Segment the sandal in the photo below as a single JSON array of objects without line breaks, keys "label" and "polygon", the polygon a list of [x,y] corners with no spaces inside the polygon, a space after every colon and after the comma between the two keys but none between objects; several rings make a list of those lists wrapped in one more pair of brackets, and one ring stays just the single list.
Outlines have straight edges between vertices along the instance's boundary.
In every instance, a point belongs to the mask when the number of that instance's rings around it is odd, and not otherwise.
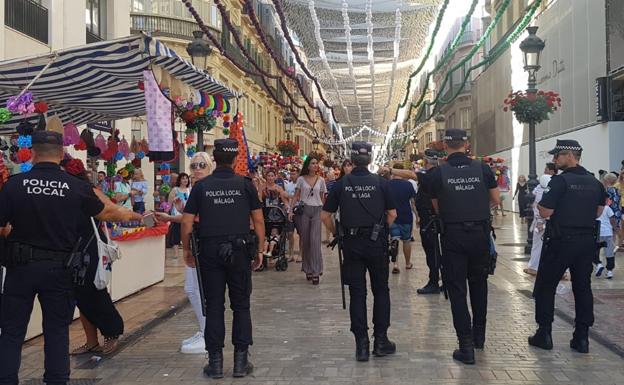
[{"label": "sandal", "polygon": [[314,277],[310,274],[306,274],[306,279],[309,281],[311,281],[313,278]]},{"label": "sandal", "polygon": [[315,285],[319,285],[320,279],[318,276],[316,276],[311,279],[312,280],[312,284]]},{"label": "sandal", "polygon": [[73,350],[70,354],[71,356],[75,356],[90,353],[98,353],[102,352],[102,347],[97,343],[94,345],[90,347],[85,343],[85,344]]},{"label": "sandal", "polygon": [[406,270],[409,270],[413,268],[413,264],[411,262],[410,264],[405,266]]},{"label": "sandal", "polygon": [[396,267],[392,269],[392,274],[398,274],[400,273],[400,269]]},{"label": "sandal", "polygon": [[102,348],[102,354],[107,355],[114,353],[117,349],[119,340],[119,337],[106,337],[104,338],[105,342]]}]

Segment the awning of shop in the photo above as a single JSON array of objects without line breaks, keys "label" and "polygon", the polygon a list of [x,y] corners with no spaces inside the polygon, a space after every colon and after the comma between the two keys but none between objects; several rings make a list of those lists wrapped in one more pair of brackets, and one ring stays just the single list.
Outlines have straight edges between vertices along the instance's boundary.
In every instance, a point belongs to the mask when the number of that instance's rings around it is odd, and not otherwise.
[{"label": "awning of shop", "polygon": [[[34,94],[34,101],[44,101],[49,105],[48,116],[58,115],[64,124],[71,121],[78,125],[92,122],[112,120],[145,115],[145,104],[143,91],[138,88],[138,82],[143,79],[143,71],[154,65],[158,66],[175,78],[198,90],[204,91],[210,94],[220,94],[225,98],[236,97],[235,93],[207,74],[199,70],[157,39],[141,34],[120,39],[108,41],[52,52],[48,54],[0,62],[0,106],[4,107],[9,96],[17,95],[35,79],[37,80],[27,89]],[[22,116],[15,116],[0,127],[0,133],[13,132],[17,124],[25,118]],[[34,115],[29,119],[38,120],[38,116]]]}]

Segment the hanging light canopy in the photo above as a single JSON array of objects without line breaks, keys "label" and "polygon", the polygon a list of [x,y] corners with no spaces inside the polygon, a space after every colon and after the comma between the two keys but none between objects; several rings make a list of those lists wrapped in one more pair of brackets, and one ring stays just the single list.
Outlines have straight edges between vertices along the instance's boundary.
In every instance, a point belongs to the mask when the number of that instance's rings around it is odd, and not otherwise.
[{"label": "hanging light canopy", "polygon": [[205,70],[207,67],[207,58],[210,54],[212,50],[208,43],[206,39],[203,38],[204,32],[199,30],[192,32],[194,39],[187,45],[186,50],[190,57],[193,64],[200,69]]}]

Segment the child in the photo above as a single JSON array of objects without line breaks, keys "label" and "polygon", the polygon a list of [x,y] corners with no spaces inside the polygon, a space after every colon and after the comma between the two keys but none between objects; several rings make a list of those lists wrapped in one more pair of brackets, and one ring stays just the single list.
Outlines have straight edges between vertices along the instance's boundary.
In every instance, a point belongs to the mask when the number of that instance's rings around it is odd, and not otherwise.
[{"label": "child", "polygon": [[271,234],[268,238],[266,242],[266,247],[264,255],[267,260],[273,256],[273,252],[276,246],[278,245],[279,241],[279,231],[276,227],[271,229]]},{"label": "child", "polygon": [[[605,248],[606,264],[607,271],[606,276],[607,279],[613,279],[613,270],[615,265],[614,258],[614,251],[615,247],[614,240],[614,229],[616,229],[616,219],[613,211],[607,204],[598,220],[600,221],[600,234],[599,243],[603,244]],[[596,276],[600,277],[604,269],[604,266],[601,262],[598,255],[596,270]],[[598,254],[600,253],[598,248]]]}]

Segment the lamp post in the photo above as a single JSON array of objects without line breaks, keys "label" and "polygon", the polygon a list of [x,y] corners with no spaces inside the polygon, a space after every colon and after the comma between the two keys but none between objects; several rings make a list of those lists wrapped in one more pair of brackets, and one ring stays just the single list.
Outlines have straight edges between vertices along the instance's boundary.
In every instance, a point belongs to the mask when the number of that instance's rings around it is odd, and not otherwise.
[{"label": "lamp post", "polygon": [[[206,39],[203,39],[204,32],[199,30],[192,32],[194,39],[187,45],[186,50],[191,59],[192,63],[201,71],[205,71],[207,67],[207,58],[210,54],[212,50]],[[199,131],[197,139],[197,151],[204,151],[204,142],[203,131]]]},{"label": "lamp post", "polygon": [[313,140],[312,139],[312,143],[314,147],[314,151],[317,151],[319,147],[320,141],[318,138],[318,137],[315,136]]},{"label": "lamp post", "polygon": [[[537,93],[536,82],[536,73],[541,68],[540,63],[540,55],[545,46],[545,42],[540,38],[536,34],[538,26],[532,26],[527,28],[529,36],[520,43],[520,48],[523,53],[524,69],[528,74],[528,84],[527,93],[535,95]],[[536,122],[532,119],[529,123],[529,172],[527,184],[528,188],[528,192],[526,195],[527,205],[525,209],[527,219],[527,243],[525,246],[525,254],[531,254],[533,239],[533,233],[531,230],[531,226],[533,219],[533,205],[535,198],[533,191],[538,184],[536,169],[536,145],[535,128]]]},{"label": "lamp post", "polygon": [[419,141],[415,136],[411,138],[412,148],[412,152],[414,155],[417,151],[417,148]]},{"label": "lamp post", "polygon": [[400,150],[401,160],[403,160],[404,162],[405,158],[406,152],[405,148],[403,148]]}]

